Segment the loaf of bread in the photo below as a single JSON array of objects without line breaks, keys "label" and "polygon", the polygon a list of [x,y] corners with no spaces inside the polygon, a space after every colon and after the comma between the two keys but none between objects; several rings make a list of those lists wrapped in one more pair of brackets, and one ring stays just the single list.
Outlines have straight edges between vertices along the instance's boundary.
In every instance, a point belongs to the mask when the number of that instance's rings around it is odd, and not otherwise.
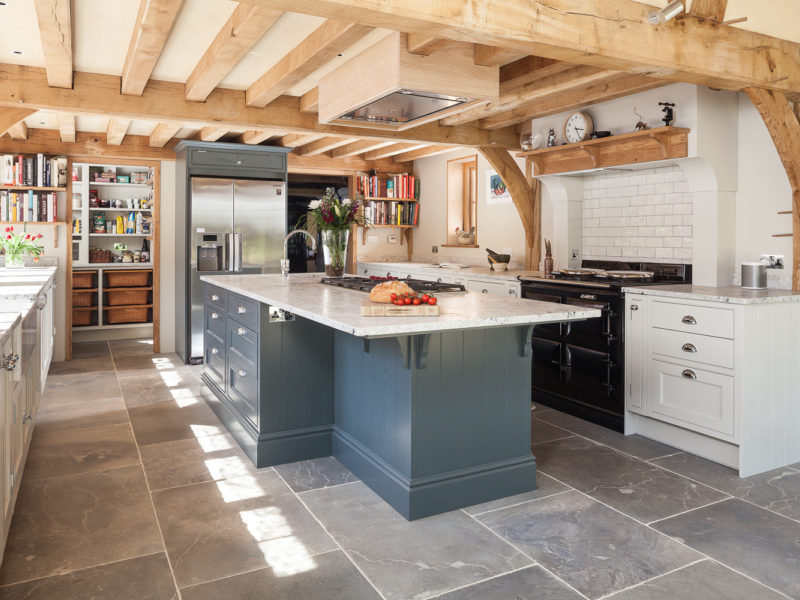
[{"label": "loaf of bread", "polygon": [[395,294],[399,296],[407,293],[412,294],[414,293],[411,287],[399,280],[389,280],[381,283],[377,285],[370,291],[369,296],[370,301],[378,303],[391,303],[391,294]]}]

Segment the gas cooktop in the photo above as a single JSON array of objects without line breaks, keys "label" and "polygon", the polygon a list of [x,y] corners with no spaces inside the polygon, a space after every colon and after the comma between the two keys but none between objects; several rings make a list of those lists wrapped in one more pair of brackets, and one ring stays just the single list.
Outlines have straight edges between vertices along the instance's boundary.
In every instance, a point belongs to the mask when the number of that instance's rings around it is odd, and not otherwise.
[{"label": "gas cooktop", "polygon": [[[374,286],[382,282],[392,280],[396,280],[398,278],[372,277],[362,277],[354,276],[352,277],[330,278],[322,278],[321,283],[338,287],[360,291],[367,292],[371,291]],[[417,293],[433,292],[436,294],[466,292],[465,285],[421,280],[408,278],[400,280],[409,286]]]}]

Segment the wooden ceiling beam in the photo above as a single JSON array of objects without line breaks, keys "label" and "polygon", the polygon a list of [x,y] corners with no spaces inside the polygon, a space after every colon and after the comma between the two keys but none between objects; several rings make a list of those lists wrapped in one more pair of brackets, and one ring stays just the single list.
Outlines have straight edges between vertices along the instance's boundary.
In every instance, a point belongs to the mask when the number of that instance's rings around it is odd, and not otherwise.
[{"label": "wooden ceiling beam", "polygon": [[434,146],[430,146],[416,150],[395,155],[393,157],[394,162],[405,162],[417,160],[422,158],[429,157],[444,153],[450,152],[454,150],[454,148],[450,146],[445,146],[438,145]]},{"label": "wooden ceiling beam", "polygon": [[384,0],[241,0],[247,2],[330,18],[336,18],[374,27],[379,27],[513,49],[526,53],[566,61],[732,90],[753,86],[800,93],[800,44],[733,27],[720,27],[714,22],[689,15],[658,27],[649,24],[646,17],[653,7],[631,0],[561,0],[498,3],[494,0],[408,0],[388,2]]},{"label": "wooden ceiling beam", "polygon": [[253,5],[239,4],[230,17],[222,27],[186,82],[186,99],[203,102],[208,96],[266,33],[282,15],[284,11]]},{"label": "wooden ceiling beam", "polygon": [[323,154],[339,147],[344,146],[354,141],[352,138],[326,137],[300,147],[295,151],[301,156],[314,156],[319,154]]},{"label": "wooden ceiling beam", "polygon": [[355,156],[394,144],[394,140],[362,140],[353,142],[341,147],[337,148],[332,151],[332,156],[335,158],[343,158]]},{"label": "wooden ceiling beam", "polygon": [[701,18],[713,20],[719,23],[723,23],[728,0],[693,0],[690,9],[690,14]]},{"label": "wooden ceiling beam", "polygon": [[76,118],[72,113],[58,112],[57,114],[57,118],[59,126],[60,136],[62,142],[73,143],[76,138]]},{"label": "wooden ceiling beam", "polygon": [[72,87],[73,67],[73,45],[71,15],[71,0],[35,0],[34,3],[41,40],[43,53],[47,70],[48,82],[52,87],[68,88]]},{"label": "wooden ceiling beam", "polygon": [[139,10],[123,68],[121,80],[121,94],[138,96],[142,94],[162,51],[168,37],[171,31],[184,0],[141,0]]},{"label": "wooden ceiling beam", "polygon": [[171,148],[171,144],[164,148],[154,148],[149,146],[149,136],[126,136],[124,142],[118,145],[108,145],[103,133],[76,132],[76,141],[73,143],[61,142],[59,130],[47,129],[29,129],[27,141],[19,141],[13,140],[7,136],[0,137],[0,154],[11,153],[62,155],[68,155],[74,157],[101,157],[105,159],[115,158],[157,160],[175,160],[175,155]]},{"label": "wooden ceiling beam", "polygon": [[272,130],[247,130],[238,137],[238,143],[242,143],[256,145],[276,137],[283,136],[283,132]]},{"label": "wooden ceiling beam", "polygon": [[273,102],[269,110],[245,107],[245,91],[217,88],[204,103],[186,101],[183,84],[151,80],[140,97],[120,94],[119,77],[79,72],[75,72],[73,89],[49,88],[44,69],[17,65],[0,64],[0,106],[40,110],[65,111],[80,115],[103,115],[107,117],[192,124],[199,128],[205,126],[228,127],[232,130],[277,130],[292,134],[313,133],[320,137],[333,136],[380,140],[389,140],[460,146],[497,146],[518,148],[518,136],[513,128],[489,132],[483,131],[472,125],[446,127],[434,122],[401,131],[319,123],[315,114],[300,112],[300,98],[284,96]]},{"label": "wooden ceiling beam", "polygon": [[319,103],[319,87],[315,87],[300,98],[300,111],[306,113],[318,113]]},{"label": "wooden ceiling beam", "polygon": [[36,112],[35,110],[23,108],[8,107],[0,109],[0,136],[4,135],[7,132],[13,127]]},{"label": "wooden ceiling beam", "polygon": [[515,61],[525,56],[525,54],[515,50],[482,44],[476,43],[474,49],[474,61],[476,65],[487,66],[501,66]]},{"label": "wooden ceiling beam", "polygon": [[428,56],[446,45],[450,40],[443,38],[424,35],[425,34],[409,33],[407,40],[407,49],[410,53]]},{"label": "wooden ceiling beam", "polygon": [[286,147],[297,148],[312,143],[325,137],[323,134],[317,133],[303,133],[301,134],[288,134],[281,137],[278,143],[281,146]]},{"label": "wooden ceiling beam", "polygon": [[383,148],[364,153],[361,157],[365,160],[378,160],[391,157],[398,154],[414,151],[428,146],[428,144],[418,144],[398,143],[387,146]]},{"label": "wooden ceiling beam", "polygon": [[181,128],[181,124],[167,123],[158,123],[151,132],[150,137],[150,145],[153,147],[164,147],[177,133]]},{"label": "wooden ceiling beam", "polygon": [[609,100],[660,87],[668,84],[669,82],[641,75],[620,74],[600,82],[580,87],[559,91],[535,101],[521,105],[511,110],[496,114],[480,120],[479,124],[480,128],[491,130],[505,128],[532,119],[546,116],[570,110],[576,110],[587,107],[598,102]]},{"label": "wooden ceiling beam", "polygon": [[489,117],[493,115],[511,110],[525,104],[529,104],[552,94],[583,87],[600,82],[610,77],[618,74],[618,72],[589,66],[576,66],[571,69],[544,79],[521,83],[516,79],[500,84],[500,97],[495,101],[461,112],[456,115],[443,119],[442,123],[446,125],[456,125]]},{"label": "wooden ceiling beam", "polygon": [[118,146],[122,144],[130,124],[130,119],[109,119],[107,124],[106,135],[106,144],[111,145]]},{"label": "wooden ceiling beam", "polygon": [[246,94],[246,106],[263,108],[318,69],[332,60],[368,34],[373,29],[366,26],[330,19],[325,22],[247,89]]},{"label": "wooden ceiling beam", "polygon": [[28,136],[28,129],[26,124],[24,121],[20,121],[12,126],[6,131],[12,140],[27,140]]},{"label": "wooden ceiling beam", "polygon": [[226,127],[218,127],[208,126],[202,128],[198,134],[199,139],[203,141],[211,142],[216,141],[220,138],[228,133],[230,129]]},{"label": "wooden ceiling beam", "polygon": [[397,172],[397,164],[388,159],[373,161],[368,161],[358,158],[333,158],[324,154],[304,157],[294,153],[287,154],[289,173],[332,174],[347,174],[359,172],[367,172],[374,169],[380,172]]}]

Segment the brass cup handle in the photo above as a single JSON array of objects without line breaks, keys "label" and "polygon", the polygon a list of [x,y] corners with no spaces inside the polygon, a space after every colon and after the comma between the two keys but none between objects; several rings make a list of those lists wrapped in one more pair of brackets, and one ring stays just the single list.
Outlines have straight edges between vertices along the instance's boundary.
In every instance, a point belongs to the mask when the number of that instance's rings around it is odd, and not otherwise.
[{"label": "brass cup handle", "polygon": [[630,310],[633,311],[637,311],[639,310],[639,306],[634,304],[630,306]]},{"label": "brass cup handle", "polygon": [[212,348],[211,350],[211,354],[214,355],[218,354],[219,350],[216,348]]},{"label": "brass cup handle", "polygon": [[214,293],[211,297],[212,302],[213,301],[217,301],[219,300],[219,296],[215,294]]},{"label": "brass cup handle", "polygon": [[691,370],[687,369],[682,371],[682,376],[685,378],[695,380],[697,379],[697,375]]},{"label": "brass cup handle", "polygon": [[682,350],[685,352],[692,353],[696,353],[697,349],[693,344],[689,343],[685,343],[684,345],[683,343]]},{"label": "brass cup handle", "polygon": [[688,315],[685,315],[681,320],[682,323],[688,325],[696,325],[697,323],[696,319],[692,316]]}]

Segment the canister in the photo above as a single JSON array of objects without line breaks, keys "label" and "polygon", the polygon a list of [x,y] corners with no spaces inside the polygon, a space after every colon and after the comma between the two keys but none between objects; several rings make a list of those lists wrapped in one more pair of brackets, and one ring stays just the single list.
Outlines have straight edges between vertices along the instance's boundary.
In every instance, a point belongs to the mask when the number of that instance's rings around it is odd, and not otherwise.
[{"label": "canister", "polygon": [[766,265],[762,262],[743,262],[741,266],[741,287],[747,289],[763,289],[767,287],[767,274]]}]

